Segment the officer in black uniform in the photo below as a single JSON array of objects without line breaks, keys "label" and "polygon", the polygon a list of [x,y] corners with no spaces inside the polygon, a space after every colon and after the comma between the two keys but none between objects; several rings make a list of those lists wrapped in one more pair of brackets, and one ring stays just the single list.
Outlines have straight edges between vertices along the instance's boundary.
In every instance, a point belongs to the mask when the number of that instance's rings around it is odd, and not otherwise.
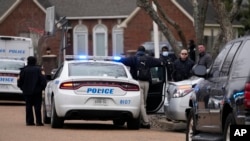
[{"label": "officer in black uniform", "polygon": [[35,57],[31,56],[29,56],[27,62],[27,66],[21,69],[18,81],[18,87],[22,90],[23,94],[26,104],[26,125],[28,126],[35,125],[34,120],[33,112],[33,108],[34,106],[36,121],[36,125],[39,126],[43,126],[41,115],[42,95],[42,91],[45,89],[46,85],[46,79],[44,75],[43,76],[41,67],[36,65],[37,60],[36,59]]},{"label": "officer in black uniform", "polygon": [[160,58],[164,63],[165,64],[167,69],[167,73],[168,81],[172,81],[173,79],[172,80],[173,67],[173,63],[177,58],[174,53],[170,53],[168,48],[167,46],[163,46],[161,50]]}]

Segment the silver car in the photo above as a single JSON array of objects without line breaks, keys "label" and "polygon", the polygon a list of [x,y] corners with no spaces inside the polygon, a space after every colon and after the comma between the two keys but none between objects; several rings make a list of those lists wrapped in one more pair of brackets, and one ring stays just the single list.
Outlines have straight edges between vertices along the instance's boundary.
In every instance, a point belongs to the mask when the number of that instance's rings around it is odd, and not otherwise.
[{"label": "silver car", "polygon": [[167,87],[167,93],[164,104],[164,112],[166,116],[167,120],[176,121],[186,121],[187,118],[186,117],[185,110],[189,107],[189,103],[190,97],[193,92],[194,88],[196,84],[203,80],[203,78],[202,78],[194,76],[190,78],[189,79],[177,82],[169,82],[169,83]]}]

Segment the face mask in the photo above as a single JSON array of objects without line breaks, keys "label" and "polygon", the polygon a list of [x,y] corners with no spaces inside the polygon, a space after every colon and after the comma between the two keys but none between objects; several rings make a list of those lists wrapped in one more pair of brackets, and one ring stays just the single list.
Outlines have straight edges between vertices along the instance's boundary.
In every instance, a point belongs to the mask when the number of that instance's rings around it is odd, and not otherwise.
[{"label": "face mask", "polygon": [[168,56],[168,51],[163,51],[162,54],[164,56]]}]

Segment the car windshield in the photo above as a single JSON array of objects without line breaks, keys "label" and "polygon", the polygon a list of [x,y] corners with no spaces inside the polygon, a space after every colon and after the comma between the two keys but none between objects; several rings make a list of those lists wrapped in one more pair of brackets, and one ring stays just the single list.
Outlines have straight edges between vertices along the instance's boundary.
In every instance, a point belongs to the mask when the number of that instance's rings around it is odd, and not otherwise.
[{"label": "car windshield", "polygon": [[25,63],[23,62],[16,61],[18,62],[5,60],[0,60],[0,69],[3,70],[20,70],[21,67],[22,69],[25,65]]},{"label": "car windshield", "polygon": [[125,70],[123,66],[118,64],[105,63],[97,62],[82,62],[80,63],[70,63],[69,66],[69,76],[105,76],[122,77],[127,77],[126,71]]}]

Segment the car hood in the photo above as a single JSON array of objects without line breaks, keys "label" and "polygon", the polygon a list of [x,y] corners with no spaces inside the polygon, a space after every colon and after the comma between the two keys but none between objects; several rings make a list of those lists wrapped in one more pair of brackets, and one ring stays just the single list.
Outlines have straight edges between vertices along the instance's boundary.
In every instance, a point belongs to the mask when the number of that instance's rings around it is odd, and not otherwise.
[{"label": "car hood", "polygon": [[192,76],[192,77],[186,80],[175,82],[169,82],[170,84],[179,85],[194,85],[198,83],[203,80],[205,79],[200,77],[194,76]]}]

